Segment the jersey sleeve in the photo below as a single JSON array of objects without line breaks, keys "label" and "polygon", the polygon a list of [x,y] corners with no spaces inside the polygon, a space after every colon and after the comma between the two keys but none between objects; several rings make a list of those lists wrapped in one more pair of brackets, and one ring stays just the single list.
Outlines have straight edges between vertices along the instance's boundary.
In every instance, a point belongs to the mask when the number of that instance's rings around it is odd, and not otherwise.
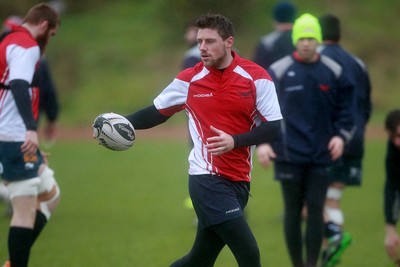
[{"label": "jersey sleeve", "polygon": [[268,79],[259,79],[255,81],[256,89],[256,103],[257,109],[261,117],[261,121],[273,121],[282,119],[281,111],[276,92],[275,86],[272,80]]},{"label": "jersey sleeve", "polygon": [[9,81],[16,80],[22,80],[26,81],[31,85],[34,74],[37,62],[39,61],[40,55],[40,51],[38,46],[35,46],[27,48],[22,47],[15,44],[12,44],[7,47],[7,63],[9,67],[10,72],[9,73]]},{"label": "jersey sleeve", "polygon": [[337,119],[335,124],[336,128],[336,134],[342,137],[347,144],[353,137],[355,128],[355,121],[353,112],[352,107],[352,103],[354,95],[354,85],[348,77],[347,75],[342,74],[339,80],[339,88],[338,86],[339,91],[336,95],[336,109],[338,114]]},{"label": "jersey sleeve", "polygon": [[159,112],[165,116],[171,116],[176,113],[184,109],[187,97],[189,85],[189,82],[183,80],[178,78],[176,78],[154,99],[153,103]]}]

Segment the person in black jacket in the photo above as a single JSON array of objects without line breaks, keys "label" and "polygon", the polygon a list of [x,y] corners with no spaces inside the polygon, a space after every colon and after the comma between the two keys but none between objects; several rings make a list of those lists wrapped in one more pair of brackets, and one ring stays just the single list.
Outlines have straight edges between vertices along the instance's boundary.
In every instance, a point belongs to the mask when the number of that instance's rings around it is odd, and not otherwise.
[{"label": "person in black jacket", "polygon": [[397,232],[396,227],[399,218],[400,188],[400,113],[400,109],[395,109],[388,113],[385,122],[385,127],[388,134],[387,150],[386,154],[385,163],[386,179],[384,189],[384,212],[386,225],[385,226],[385,236],[384,243],[388,256],[394,261],[396,261],[397,266],[400,266],[400,238]]}]

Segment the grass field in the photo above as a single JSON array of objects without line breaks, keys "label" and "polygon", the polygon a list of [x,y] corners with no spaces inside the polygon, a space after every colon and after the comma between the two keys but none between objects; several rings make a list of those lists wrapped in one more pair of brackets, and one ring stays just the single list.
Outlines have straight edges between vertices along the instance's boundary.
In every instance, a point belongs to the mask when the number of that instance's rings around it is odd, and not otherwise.
[{"label": "grass field", "polygon": [[[185,254],[191,246],[195,232],[193,211],[184,208],[183,201],[187,195],[187,144],[185,139],[179,140],[158,141],[147,139],[139,139],[132,149],[124,152],[113,152],[100,147],[92,140],[69,141],[61,140],[50,150],[52,154],[50,163],[55,170],[62,190],[62,201],[58,209],[32,251],[30,266],[66,267],[95,266],[159,267],[166,266]],[[354,242],[343,258],[342,266],[360,267],[364,266],[379,267],[391,267],[383,247],[383,231],[382,190],[384,178],[383,165],[385,143],[381,140],[369,140],[367,146],[364,182],[362,189],[349,189],[345,192],[343,206],[346,215],[346,228],[354,236]],[[249,222],[257,238],[262,255],[262,266],[286,267],[290,265],[283,239],[282,226],[282,204],[279,184],[272,180],[272,170],[263,170],[255,162],[253,175],[252,194],[247,211]],[[8,219],[3,216],[0,220],[0,261],[6,260],[6,247]],[[229,250],[224,249],[217,262],[216,267],[226,267],[237,266]]]},{"label": "grass field", "polygon": [[[188,251],[194,238],[193,211],[183,208],[183,201],[187,196],[187,157],[188,149],[186,139],[161,141],[139,139],[133,148],[126,152],[112,152],[96,145],[93,140],[61,140],[51,150],[52,155],[50,161],[62,189],[62,202],[32,251],[31,266],[60,267],[86,266],[153,267],[167,266]],[[88,125],[99,112],[112,111],[126,114],[148,103],[169,83],[179,70],[181,57],[186,49],[182,39],[184,28],[170,23],[172,19],[170,1],[151,0],[145,1],[116,0],[101,4],[93,0],[94,5],[78,12],[69,12],[63,15],[62,27],[47,52],[59,91],[62,110],[61,126],[73,127]],[[399,1],[390,0],[384,5],[378,1],[306,1],[297,1],[301,12],[313,12],[317,15],[332,12],[340,16],[344,26],[343,42],[346,48],[363,58],[369,67],[373,88],[374,113],[371,120],[380,127],[387,111],[398,106],[399,93],[396,89],[399,79],[396,59],[399,36],[391,34],[398,24]],[[351,188],[345,192],[343,206],[346,217],[346,228],[354,236],[354,243],[343,257],[342,267],[393,267],[386,256],[383,246],[383,200],[382,196],[384,177],[383,166],[385,142],[374,138],[367,143],[363,188]],[[253,175],[252,194],[247,210],[248,219],[259,243],[263,266],[284,267],[290,266],[282,234],[282,203],[279,184],[272,180],[272,170],[262,170],[256,162]],[[243,28],[238,30],[237,47],[244,56],[250,58],[259,37],[272,29],[267,12],[268,1],[252,0],[254,7]],[[0,216],[0,264],[7,258],[6,244],[9,219]],[[224,250],[215,267],[237,266],[229,250]],[[202,10],[192,10],[194,17]],[[165,22],[159,14],[167,14]],[[160,10],[162,1],[167,10]],[[0,215],[5,209],[0,206]]]}]

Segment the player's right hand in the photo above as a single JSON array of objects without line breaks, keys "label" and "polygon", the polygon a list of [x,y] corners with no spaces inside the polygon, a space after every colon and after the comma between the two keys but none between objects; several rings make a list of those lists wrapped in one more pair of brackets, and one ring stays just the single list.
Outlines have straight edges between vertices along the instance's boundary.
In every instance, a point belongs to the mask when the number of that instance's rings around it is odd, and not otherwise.
[{"label": "player's right hand", "polygon": [[39,148],[39,144],[38,135],[36,131],[28,130],[25,135],[25,142],[22,144],[21,149],[22,153],[31,155],[35,154],[38,148]]}]

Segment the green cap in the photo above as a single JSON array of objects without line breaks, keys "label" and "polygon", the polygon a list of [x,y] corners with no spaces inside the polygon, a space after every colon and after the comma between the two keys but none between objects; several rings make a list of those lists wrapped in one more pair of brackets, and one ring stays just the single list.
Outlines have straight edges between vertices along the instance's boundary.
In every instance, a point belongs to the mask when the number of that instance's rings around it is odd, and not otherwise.
[{"label": "green cap", "polygon": [[299,39],[304,38],[312,38],[316,39],[318,43],[322,43],[322,37],[321,28],[319,22],[317,18],[310,14],[307,13],[302,15],[299,18],[295,20],[292,31],[292,39],[293,45],[297,46],[296,45]]}]

